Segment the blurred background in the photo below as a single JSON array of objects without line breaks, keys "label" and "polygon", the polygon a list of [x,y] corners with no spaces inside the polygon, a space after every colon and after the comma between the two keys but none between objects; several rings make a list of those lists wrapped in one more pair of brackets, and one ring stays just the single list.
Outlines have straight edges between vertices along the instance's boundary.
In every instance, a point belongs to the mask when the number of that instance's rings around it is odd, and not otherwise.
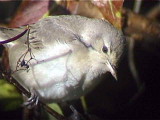
[{"label": "blurred background", "polygon": [[[121,18],[113,19],[111,13],[107,17],[106,14],[110,9],[107,5],[102,7],[97,1],[93,2],[89,1],[85,2],[86,1],[49,1],[51,0],[41,1],[27,0],[11,1],[5,0],[7,1],[0,1],[0,27],[16,27],[36,22],[40,18],[50,15],[73,14],[77,14],[89,17],[102,18],[102,17],[108,20],[119,29],[122,29],[126,37],[127,42],[126,49],[126,53],[123,58],[119,66],[118,71],[118,81],[114,80],[111,75],[106,75],[103,80],[92,92],[85,96],[85,100],[87,109],[87,113],[94,116],[93,119],[101,120],[112,119],[160,119],[160,0],[120,0],[118,4],[113,2],[113,10],[115,13],[121,11]],[[24,111],[21,105],[23,101],[20,92],[12,85],[8,84],[8,82],[2,78],[0,80],[0,119],[5,120],[20,120],[24,118]],[[7,61],[7,55],[2,46],[0,46],[1,64],[1,68],[3,65],[3,69],[9,69]],[[79,109],[77,106],[77,110],[80,111]],[[103,2],[104,0],[98,0]]]}]

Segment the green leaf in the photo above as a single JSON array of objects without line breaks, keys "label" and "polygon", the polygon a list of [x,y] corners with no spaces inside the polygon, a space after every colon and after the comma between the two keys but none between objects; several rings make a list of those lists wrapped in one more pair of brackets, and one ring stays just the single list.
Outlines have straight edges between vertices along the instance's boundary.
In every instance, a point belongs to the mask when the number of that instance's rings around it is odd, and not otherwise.
[{"label": "green leaf", "polygon": [[[47,105],[50,107],[58,113],[62,115],[63,115],[62,111],[58,104],[54,103],[50,104]],[[48,119],[46,120],[57,120],[57,119],[48,113]]]},{"label": "green leaf", "polygon": [[0,106],[2,107],[0,107],[2,111],[14,110],[15,109],[19,107],[22,102],[22,98],[20,93],[18,93],[15,87],[4,80],[0,80]]}]

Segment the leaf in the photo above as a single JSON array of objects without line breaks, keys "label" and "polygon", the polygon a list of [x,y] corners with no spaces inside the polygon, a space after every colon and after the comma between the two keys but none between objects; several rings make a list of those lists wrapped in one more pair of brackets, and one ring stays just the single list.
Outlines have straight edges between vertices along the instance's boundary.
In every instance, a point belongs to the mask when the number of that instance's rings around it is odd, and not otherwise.
[{"label": "leaf", "polygon": [[63,115],[62,111],[58,104],[56,103],[52,103],[48,105],[50,106],[48,107],[50,107],[60,114]]},{"label": "leaf", "polygon": [[[29,24],[34,23],[44,16],[48,16],[50,12],[51,8],[54,9],[53,13],[56,13],[57,9],[61,9],[61,11],[65,13],[60,13],[62,14],[66,14],[66,10],[67,10],[72,14],[78,14],[84,16],[96,18],[105,18],[115,26],[118,28],[121,28],[121,9],[123,5],[124,0],[98,0],[84,1],[82,0],[78,1],[74,0],[66,1],[61,0],[59,1],[53,1],[47,0],[43,1],[31,0],[26,0],[28,1],[23,1],[17,11],[17,13],[11,21],[9,27],[18,27],[20,26]],[[61,5],[63,7],[57,7]],[[65,10],[64,10],[64,8],[67,9]]]},{"label": "leaf", "polygon": [[73,1],[69,1],[65,2],[66,4],[65,6],[63,1],[60,2],[60,4],[68,9],[72,14],[76,14],[89,17],[98,18],[104,18],[106,19],[116,27],[119,28],[121,28],[121,9],[123,5],[124,0],[116,0],[118,1],[112,0],[100,0],[84,1],[80,0],[82,1],[71,0]]},{"label": "leaf", "polygon": [[66,5],[64,5],[63,0],[60,4],[64,6],[62,7],[67,7],[65,8],[71,12],[71,14],[80,15],[93,18],[103,18],[103,16],[99,9],[93,4],[89,1],[80,1],[70,0],[72,1],[67,1]]},{"label": "leaf", "polygon": [[[58,113],[62,115],[63,115],[62,111],[58,104],[56,103],[52,103],[47,105],[50,107]],[[49,119],[47,120],[58,120],[56,118],[48,113],[48,114]]]},{"label": "leaf", "polygon": [[9,110],[13,110],[19,107],[22,102],[22,98],[20,94],[19,94],[14,86],[8,83],[4,80],[0,80],[0,102],[1,110],[7,111]]},{"label": "leaf", "polygon": [[96,1],[97,0],[92,0],[93,3],[98,7],[105,18],[115,26],[118,28],[121,28],[121,11],[123,4],[124,0],[115,0],[117,1],[113,0],[106,0],[108,1],[104,0],[100,0]]},{"label": "leaf", "polygon": [[26,1],[24,0],[21,4],[17,11],[16,15],[14,17],[11,21],[9,26],[12,27],[18,27],[20,26],[29,24],[34,23],[39,20],[39,19],[43,17],[43,15],[49,11],[50,0],[41,1],[41,0],[40,1],[36,0],[28,0]]}]

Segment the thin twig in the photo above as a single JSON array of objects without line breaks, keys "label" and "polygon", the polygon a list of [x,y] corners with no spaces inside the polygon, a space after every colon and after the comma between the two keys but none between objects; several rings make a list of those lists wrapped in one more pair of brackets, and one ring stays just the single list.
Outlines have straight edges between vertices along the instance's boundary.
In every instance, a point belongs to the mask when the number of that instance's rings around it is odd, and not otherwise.
[{"label": "thin twig", "polygon": [[141,6],[142,2],[142,0],[135,0],[134,5],[133,11],[136,13],[139,13],[140,11]]},{"label": "thin twig", "polygon": [[[28,30],[29,29],[25,29],[23,32],[12,38],[2,41],[0,41],[0,45],[8,43],[16,40],[23,36]],[[8,29],[6,28],[0,28],[1,29]]]},{"label": "thin twig", "polygon": [[[31,93],[26,90],[23,86],[19,84],[19,82],[14,79],[11,75],[11,73],[7,72],[3,72],[3,70],[4,69],[0,68],[0,72],[2,75],[1,77],[5,79],[11,83],[12,84],[26,96],[29,98],[30,98],[31,94]],[[45,110],[57,119],[60,120],[66,120],[66,118],[55,111],[48,106],[46,104],[39,100],[39,102]],[[20,38],[21,37],[28,31],[28,35],[29,33],[29,27],[27,26],[26,30],[14,37],[7,40],[2,41],[1,40],[0,45],[3,44],[11,42]],[[26,55],[29,51],[30,52],[32,51],[27,50],[27,51],[23,56],[22,54],[22,58],[24,55],[24,59]],[[30,49],[29,44],[29,41],[27,41],[28,43],[27,42],[28,46],[28,49]],[[30,53],[31,57],[30,61],[32,58],[33,60],[32,54]],[[29,40],[28,36],[27,39],[28,40]]]}]

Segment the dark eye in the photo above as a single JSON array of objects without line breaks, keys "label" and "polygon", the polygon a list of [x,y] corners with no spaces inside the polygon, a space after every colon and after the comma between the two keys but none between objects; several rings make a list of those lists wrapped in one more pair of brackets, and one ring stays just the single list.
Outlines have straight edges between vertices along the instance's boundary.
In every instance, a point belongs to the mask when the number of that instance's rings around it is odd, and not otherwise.
[{"label": "dark eye", "polygon": [[108,52],[108,48],[105,46],[103,46],[102,50],[105,54],[106,53]]}]

